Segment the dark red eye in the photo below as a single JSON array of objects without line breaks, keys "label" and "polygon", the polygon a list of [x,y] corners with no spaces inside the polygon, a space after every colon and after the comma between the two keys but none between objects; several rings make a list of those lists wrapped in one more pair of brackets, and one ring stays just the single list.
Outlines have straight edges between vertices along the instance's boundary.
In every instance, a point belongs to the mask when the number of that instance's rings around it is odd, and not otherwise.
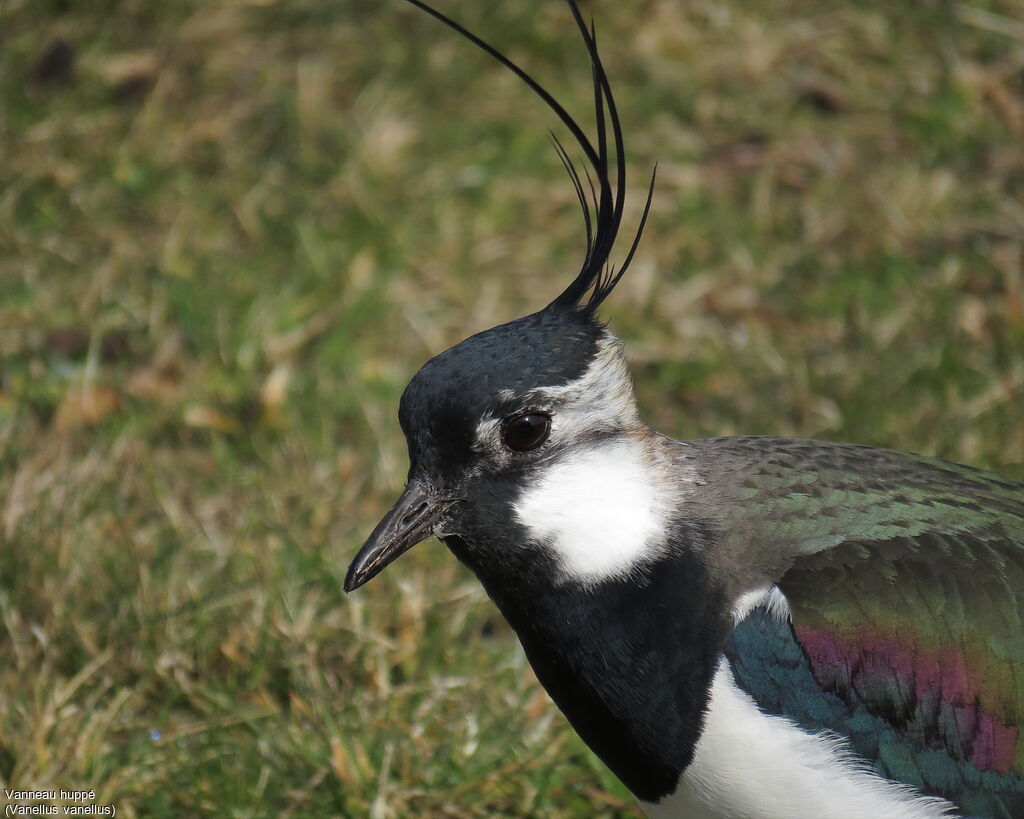
[{"label": "dark red eye", "polygon": [[517,451],[528,451],[536,448],[544,442],[549,434],[551,422],[549,416],[541,413],[526,413],[509,419],[505,424],[503,431],[503,440],[508,447]]}]

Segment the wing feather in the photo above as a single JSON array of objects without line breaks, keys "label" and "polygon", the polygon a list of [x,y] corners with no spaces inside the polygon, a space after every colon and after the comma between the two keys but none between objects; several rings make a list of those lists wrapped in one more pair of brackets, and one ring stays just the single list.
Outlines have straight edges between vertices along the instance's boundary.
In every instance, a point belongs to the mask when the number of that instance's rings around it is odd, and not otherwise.
[{"label": "wing feather", "polygon": [[[739,514],[723,525],[731,553],[743,555],[741,565],[762,567],[788,600],[791,619],[783,623],[759,607],[737,626],[726,648],[738,681],[766,711],[787,715],[811,730],[828,729],[848,736],[854,748],[883,774],[955,801],[968,816],[1024,816],[1024,485],[993,474],[929,458],[864,447],[782,439],[748,438],[703,442],[718,464],[708,480],[721,493],[732,487]],[[741,591],[766,579],[744,576],[740,567]]]}]

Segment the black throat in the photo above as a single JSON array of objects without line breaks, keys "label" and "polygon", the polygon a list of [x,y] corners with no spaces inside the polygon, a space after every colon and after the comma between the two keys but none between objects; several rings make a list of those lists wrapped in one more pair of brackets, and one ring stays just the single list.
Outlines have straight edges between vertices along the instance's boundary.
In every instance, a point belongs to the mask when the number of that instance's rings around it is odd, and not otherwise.
[{"label": "black throat", "polygon": [[[702,727],[710,686],[730,623],[724,594],[712,582],[697,553],[713,545],[707,532],[694,526],[672,541],[685,544],[630,576],[585,587],[574,584],[554,585],[555,567],[551,565],[541,581],[534,562],[530,585],[510,584],[507,572],[499,578],[478,570],[479,579],[516,632],[541,683],[584,741],[639,799],[654,802],[674,791],[682,772],[690,764]],[[449,545],[461,559],[466,545],[453,537]]]}]

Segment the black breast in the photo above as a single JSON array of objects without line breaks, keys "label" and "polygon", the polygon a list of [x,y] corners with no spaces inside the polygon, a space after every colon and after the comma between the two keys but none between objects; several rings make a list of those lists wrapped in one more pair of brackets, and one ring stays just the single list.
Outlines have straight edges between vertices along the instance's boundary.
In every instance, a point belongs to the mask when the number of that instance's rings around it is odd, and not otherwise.
[{"label": "black breast", "polygon": [[[710,686],[722,645],[731,624],[724,598],[691,548],[684,548],[645,567],[641,574],[584,588],[576,585],[546,586],[518,590],[481,576],[485,586],[517,633],[539,680],[585,742],[637,797],[653,802],[674,791],[682,771],[690,764],[701,729]],[[690,536],[706,540],[702,533],[695,531]]]}]

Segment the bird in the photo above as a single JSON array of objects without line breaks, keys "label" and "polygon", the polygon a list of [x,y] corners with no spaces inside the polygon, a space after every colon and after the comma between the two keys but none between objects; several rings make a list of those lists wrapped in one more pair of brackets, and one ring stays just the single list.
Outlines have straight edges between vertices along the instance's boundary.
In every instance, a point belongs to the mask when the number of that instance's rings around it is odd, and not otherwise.
[{"label": "bird", "polygon": [[551,136],[584,216],[585,250],[580,270],[549,304],[536,312],[471,336],[425,362],[399,399],[398,419],[409,449],[406,488],[351,561],[344,584],[347,593],[360,587],[419,542],[435,536],[475,574],[516,635],[539,681],[580,737],[635,796],[648,816],[747,819],[922,819],[944,816],[1024,818],[1024,484],[996,474],[922,455],[844,443],[768,436],[744,436],[678,441],[650,429],[641,419],[623,343],[597,314],[634,258],[651,205],[656,173],[652,172],[643,213],[621,265],[610,261],[623,216],[626,183],[623,132],[594,31],[573,0],[566,1],[588,58],[593,88],[594,139],[537,81],[495,48],[422,0],[407,0],[476,45],[523,80],[567,128],[587,165],[582,175],[563,142]]}]

